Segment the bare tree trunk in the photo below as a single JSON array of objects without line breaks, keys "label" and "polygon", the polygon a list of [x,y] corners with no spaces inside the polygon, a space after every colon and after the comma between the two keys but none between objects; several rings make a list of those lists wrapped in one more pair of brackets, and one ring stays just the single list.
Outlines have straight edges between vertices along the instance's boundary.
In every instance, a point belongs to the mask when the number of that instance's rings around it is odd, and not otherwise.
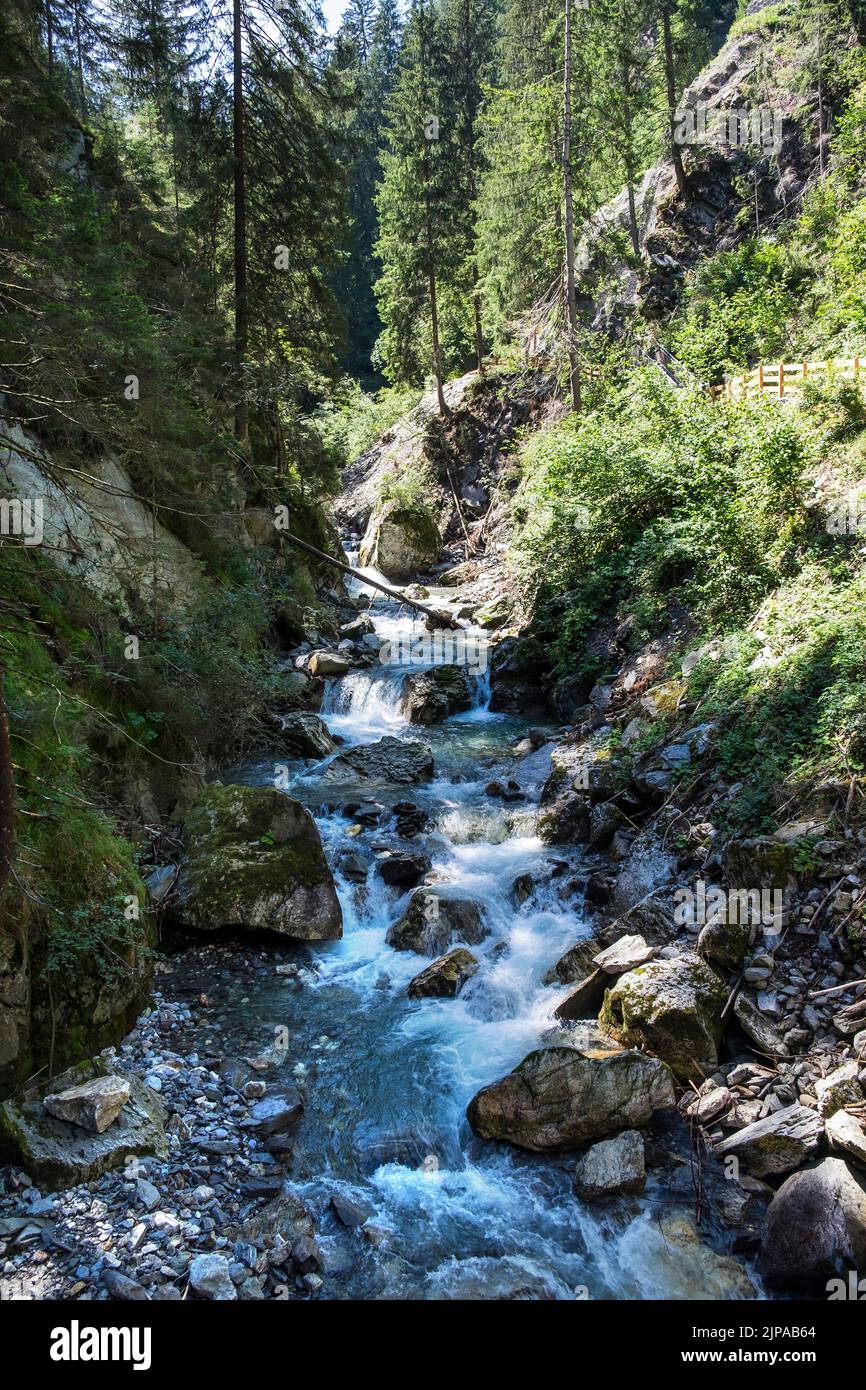
[{"label": "bare tree trunk", "polygon": [[234,255],[235,360],[238,383],[238,398],[235,410],[234,434],[240,441],[248,438],[248,410],[245,397],[246,387],[244,370],[248,344],[247,237],[246,221],[244,119],[241,0],[233,0],[233,139]]},{"label": "bare tree trunk", "polygon": [[7,711],[5,701],[5,672],[0,667],[0,894],[2,894],[10,874],[14,857],[14,808],[15,802],[13,770]]},{"label": "bare tree trunk", "polygon": [[680,146],[675,137],[676,122],[675,118],[676,104],[676,94],[673,49],[671,27],[670,5],[665,1],[662,6],[663,42],[665,75],[668,111],[671,156],[674,166],[678,189],[681,195],[686,192],[687,183]]},{"label": "bare tree trunk", "polygon": [[572,82],[572,0],[565,0],[565,41],[562,164],[564,199],[565,251],[565,295],[567,318],[569,374],[572,407],[577,412],[581,408],[579,364],[577,354],[577,319],[574,268],[573,196],[571,162],[571,137],[572,113],[571,104]]},{"label": "bare tree trunk", "polygon": [[[433,363],[439,411],[443,417],[448,418],[451,414],[444,395],[444,376],[439,329],[438,304],[435,264],[435,237],[433,228],[430,192],[429,151],[425,136],[425,141],[422,168],[424,191],[426,256],[427,262],[428,295],[430,304]],[[420,36],[422,62],[425,66],[425,31],[423,25],[424,10],[422,6]]]}]

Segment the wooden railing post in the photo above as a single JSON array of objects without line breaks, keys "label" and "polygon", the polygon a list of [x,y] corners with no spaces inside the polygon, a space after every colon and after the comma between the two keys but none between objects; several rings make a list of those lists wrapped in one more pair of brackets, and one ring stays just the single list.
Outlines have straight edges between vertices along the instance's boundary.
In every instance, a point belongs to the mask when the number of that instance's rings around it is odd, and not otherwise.
[{"label": "wooden railing post", "polygon": [[779,384],[778,391],[779,399],[782,399],[784,395],[784,362],[780,362],[779,367]]}]

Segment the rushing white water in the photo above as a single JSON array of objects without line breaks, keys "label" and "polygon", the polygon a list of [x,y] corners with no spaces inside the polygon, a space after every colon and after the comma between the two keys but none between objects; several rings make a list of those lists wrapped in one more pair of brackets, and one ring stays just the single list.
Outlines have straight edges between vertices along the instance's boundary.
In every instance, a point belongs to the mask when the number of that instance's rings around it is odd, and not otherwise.
[{"label": "rushing white water", "polygon": [[[328,726],[348,743],[365,742],[396,732],[429,743],[435,756],[435,779],[427,786],[356,786],[354,801],[374,799],[386,808],[379,826],[351,836],[352,818],[333,804],[334,789],[320,779],[321,768],[300,765],[291,791],[314,809],[345,913],[343,939],[315,949],[315,974],[292,1000],[291,1030],[298,1053],[294,1068],[309,1087],[307,1114],[292,1173],[297,1189],[319,1214],[325,1244],[347,1240],[328,1214],[328,1199],[337,1192],[364,1203],[381,1238],[350,1260],[340,1289],[354,1298],[613,1297],[617,1298],[712,1297],[727,1293],[694,1251],[670,1245],[655,1220],[670,1198],[650,1181],[646,1195],[592,1210],[572,1194],[569,1159],[544,1159],[474,1139],[465,1120],[465,1105],[478,1088],[507,1071],[559,1029],[552,1014],[568,990],[544,984],[544,975],[564,951],[589,930],[560,890],[577,850],[545,846],[534,832],[535,801],[550,761],[545,749],[520,760],[510,751],[524,731],[518,720],[489,712],[489,683],[478,680],[476,707],[434,729],[409,728],[397,710],[406,669],[377,666],[329,683],[322,711]],[[417,844],[398,840],[387,815],[392,804],[408,800],[425,809],[432,823],[418,842],[432,858],[432,879],[448,891],[482,904],[491,934],[473,950],[481,966],[456,999],[410,1001],[405,986],[427,961],[386,945],[386,932],[409,901],[375,873],[375,854]],[[416,619],[387,599],[375,599],[369,608],[379,635],[391,641],[420,629]],[[491,777],[517,776],[528,800],[506,804],[484,794]],[[363,884],[344,877],[340,864],[349,850],[368,857],[372,866]],[[511,884],[528,873],[537,885],[528,900],[517,907]],[[276,995],[256,1004],[263,1018],[279,1016]]]}]

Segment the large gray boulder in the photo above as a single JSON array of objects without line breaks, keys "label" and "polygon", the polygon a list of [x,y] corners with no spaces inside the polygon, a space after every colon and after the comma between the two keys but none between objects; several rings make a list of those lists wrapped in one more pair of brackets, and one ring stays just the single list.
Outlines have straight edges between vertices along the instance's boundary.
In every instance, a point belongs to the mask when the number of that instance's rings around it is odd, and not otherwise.
[{"label": "large gray boulder", "polygon": [[217,784],[210,786],[187,818],[184,828],[185,853],[177,883],[174,916],[183,924],[200,931],[231,927],[264,930],[301,940],[336,939],[342,935],[342,914],[317,828],[307,809],[275,788]]},{"label": "large gray boulder", "polygon": [[417,740],[402,740],[389,735],[371,744],[357,745],[338,755],[326,768],[323,775],[325,781],[336,784],[353,784],[359,781],[406,784],[429,781],[433,775],[434,765],[431,750]]},{"label": "large gray boulder", "polygon": [[394,499],[374,508],[360,546],[359,558],[361,566],[375,568],[391,580],[405,580],[425,569],[438,558],[442,545],[442,538],[433,515],[420,505],[406,505]]},{"label": "large gray boulder", "polygon": [[402,917],[390,927],[385,941],[396,950],[409,950],[433,957],[443,954],[456,942],[472,945],[478,945],[489,933],[480,904],[472,900],[449,896],[447,891],[429,885],[415,890]]},{"label": "large gray boulder", "polygon": [[722,1031],[721,1015],[727,996],[726,984],[696,955],[665,960],[655,960],[621,975],[606,995],[598,1020],[604,1031],[628,1046],[640,1046],[666,1062],[677,1076],[684,1080],[701,1080],[718,1067],[717,1047]]},{"label": "large gray boulder", "polygon": [[674,1106],[675,1098],[671,1074],[664,1064],[637,1051],[595,1052],[591,1056],[571,1046],[552,1046],[530,1053],[513,1072],[477,1092],[466,1112],[474,1132],[484,1138],[505,1140],[522,1148],[538,1152],[574,1149],[589,1141],[647,1124],[656,1110]]},{"label": "large gray boulder", "polygon": [[452,715],[469,709],[472,704],[472,691],[466,672],[459,666],[451,664],[436,666],[429,670],[409,674],[404,682],[401,699],[401,712],[412,724],[435,725]]},{"label": "large gray boulder", "polygon": [[0,1108],[0,1159],[22,1167],[37,1186],[51,1190],[70,1187],[96,1179],[103,1173],[123,1166],[131,1157],[167,1156],[165,1129],[166,1114],[160,1099],[140,1079],[132,1075],[123,1078],[129,1096],[110,1124],[101,1132],[94,1132],[71,1120],[57,1117],[44,1107],[46,1095],[81,1087],[97,1078],[108,1079],[108,1067],[101,1058],[77,1066],[21,1099],[9,1099]]},{"label": "large gray boulder", "polygon": [[542,983],[550,985],[579,983],[595,969],[594,958],[598,952],[598,940],[590,935],[569,948],[547,972]]},{"label": "large gray boulder", "polygon": [[759,1258],[759,1267],[766,1281],[773,1285],[806,1285],[815,1289],[827,1288],[827,1281],[844,1276],[850,1269],[862,1274],[866,1267],[866,1192],[843,1160],[829,1156],[815,1166],[793,1174],[785,1180],[773,1199],[767,1213]]}]

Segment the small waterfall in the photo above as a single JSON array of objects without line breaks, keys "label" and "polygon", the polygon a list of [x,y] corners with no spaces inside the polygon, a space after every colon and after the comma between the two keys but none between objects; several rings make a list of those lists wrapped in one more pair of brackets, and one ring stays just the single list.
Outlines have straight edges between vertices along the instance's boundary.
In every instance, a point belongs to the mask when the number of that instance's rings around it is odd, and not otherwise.
[{"label": "small waterfall", "polygon": [[340,679],[329,680],[326,684],[321,710],[322,716],[333,731],[352,741],[356,741],[379,737],[390,728],[400,727],[406,723],[399,711],[400,696],[406,673],[379,667],[374,670],[353,672]]}]

